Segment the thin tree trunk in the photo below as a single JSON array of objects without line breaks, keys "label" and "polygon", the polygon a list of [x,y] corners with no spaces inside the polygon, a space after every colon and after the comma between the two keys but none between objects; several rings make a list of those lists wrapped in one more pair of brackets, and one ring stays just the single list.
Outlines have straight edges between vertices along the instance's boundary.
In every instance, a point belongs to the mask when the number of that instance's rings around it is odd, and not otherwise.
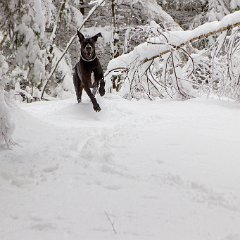
[{"label": "thin tree trunk", "polygon": [[119,35],[118,37],[119,31],[117,29],[116,12],[116,0],[112,0],[112,6],[111,4],[112,12],[112,17],[113,33],[113,42],[112,57],[115,58],[119,56],[120,55],[119,50],[119,45],[118,47],[119,39]]},{"label": "thin tree trunk", "polygon": [[84,4],[84,0],[80,0],[80,11],[82,14],[83,16],[85,13]]}]

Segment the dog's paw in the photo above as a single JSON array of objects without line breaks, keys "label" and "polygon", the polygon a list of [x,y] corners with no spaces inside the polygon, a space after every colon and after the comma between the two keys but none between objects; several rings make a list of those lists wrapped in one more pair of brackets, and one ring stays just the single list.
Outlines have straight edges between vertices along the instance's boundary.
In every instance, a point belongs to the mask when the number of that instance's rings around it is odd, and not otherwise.
[{"label": "dog's paw", "polygon": [[93,109],[97,112],[101,111],[101,109],[99,105],[97,104],[93,106]]},{"label": "dog's paw", "polygon": [[81,98],[78,98],[77,101],[79,103],[81,103]]},{"label": "dog's paw", "polygon": [[99,92],[100,96],[104,96],[105,94],[105,90],[104,85],[100,85]]}]

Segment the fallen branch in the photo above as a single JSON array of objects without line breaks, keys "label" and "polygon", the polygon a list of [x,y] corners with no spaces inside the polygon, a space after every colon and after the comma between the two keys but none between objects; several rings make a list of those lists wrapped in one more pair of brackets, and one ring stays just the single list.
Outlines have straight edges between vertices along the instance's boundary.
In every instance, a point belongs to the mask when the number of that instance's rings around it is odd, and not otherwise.
[{"label": "fallen branch", "polygon": [[[53,75],[57,68],[60,62],[64,56],[67,52],[69,48],[73,42],[75,38],[77,35],[77,30],[76,32],[72,37],[68,43],[65,49],[60,57],[51,71],[48,77],[45,82],[44,82],[42,91],[41,95],[41,99],[42,99],[47,85],[49,81]],[[78,29],[78,31],[82,31],[81,30],[86,22],[92,15],[97,8],[102,5],[105,0],[100,0],[102,1],[98,1],[98,3],[92,8],[87,16],[83,21],[81,25]]]}]

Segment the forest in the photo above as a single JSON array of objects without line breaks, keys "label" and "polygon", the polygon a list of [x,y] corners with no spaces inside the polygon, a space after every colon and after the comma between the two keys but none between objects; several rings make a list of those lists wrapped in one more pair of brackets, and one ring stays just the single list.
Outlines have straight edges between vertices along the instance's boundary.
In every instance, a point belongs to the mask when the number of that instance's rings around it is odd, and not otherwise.
[{"label": "forest", "polygon": [[[182,100],[212,94],[237,100],[239,99],[239,81],[240,77],[237,64],[239,53],[239,37],[238,32],[239,20],[238,9],[240,4],[237,0],[185,1],[143,1],[88,1],[66,0],[61,2],[52,0],[36,1],[12,0],[1,2],[0,48],[1,70],[1,116],[7,116],[5,95],[10,93],[21,102],[28,102],[58,98],[66,98],[74,92],[72,82],[72,70],[79,58],[79,44],[76,38],[76,29],[82,30],[88,36],[98,31],[102,33],[103,37],[98,44],[97,50],[105,71],[105,79],[109,92],[116,91],[125,98],[129,99],[134,98],[138,99],[147,98],[151,100],[157,98]],[[215,21],[219,21],[218,26]]]},{"label": "forest", "polygon": [[[185,239],[240,240],[239,222],[240,182],[238,153],[240,140],[238,135],[240,88],[240,0],[34,0],[0,0],[0,193],[0,240],[16,240],[21,234],[23,240],[41,239],[90,239],[165,239],[170,240]],[[103,72],[100,87],[92,99],[85,89],[80,101],[73,80],[75,70],[82,59],[81,36],[88,38],[96,36],[96,54]],[[99,104],[96,111],[96,98]],[[105,87],[103,92],[101,84]]]}]

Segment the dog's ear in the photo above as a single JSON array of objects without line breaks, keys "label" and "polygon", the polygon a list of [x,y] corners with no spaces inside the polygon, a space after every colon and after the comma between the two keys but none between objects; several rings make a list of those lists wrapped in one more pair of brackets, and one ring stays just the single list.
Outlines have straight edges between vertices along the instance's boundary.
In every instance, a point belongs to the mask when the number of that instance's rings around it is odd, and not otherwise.
[{"label": "dog's ear", "polygon": [[77,31],[77,34],[80,42],[82,42],[84,39],[84,35],[79,31]]},{"label": "dog's ear", "polygon": [[91,38],[96,42],[98,38],[98,37],[102,37],[102,34],[100,33],[98,33]]}]

